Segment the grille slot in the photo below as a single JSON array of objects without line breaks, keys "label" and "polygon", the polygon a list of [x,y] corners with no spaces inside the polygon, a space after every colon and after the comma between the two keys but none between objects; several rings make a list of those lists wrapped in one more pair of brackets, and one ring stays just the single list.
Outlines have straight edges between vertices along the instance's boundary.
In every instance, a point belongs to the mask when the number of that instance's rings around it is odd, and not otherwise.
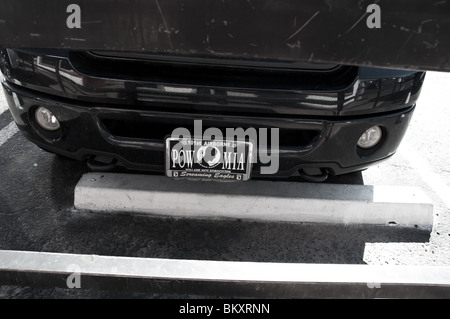
[{"label": "grille slot", "polygon": [[[172,120],[168,123],[163,121],[154,120],[108,119],[103,118],[101,122],[103,126],[109,133],[115,137],[130,139],[138,139],[164,142],[165,138],[170,135],[177,128],[182,127],[188,129],[191,134],[194,134],[194,129],[193,120],[176,122]],[[320,134],[320,130],[311,129],[279,128],[279,144],[280,148],[293,148],[304,147],[311,144],[317,139]],[[226,128],[241,128],[245,130],[252,127],[256,129],[258,139],[260,139],[259,133],[261,128],[267,128],[267,143],[269,148],[271,145],[271,127],[254,125],[256,126],[226,125],[222,123],[218,123],[203,121],[202,126],[203,131],[209,127],[216,127],[221,130],[223,138],[226,139]]]}]

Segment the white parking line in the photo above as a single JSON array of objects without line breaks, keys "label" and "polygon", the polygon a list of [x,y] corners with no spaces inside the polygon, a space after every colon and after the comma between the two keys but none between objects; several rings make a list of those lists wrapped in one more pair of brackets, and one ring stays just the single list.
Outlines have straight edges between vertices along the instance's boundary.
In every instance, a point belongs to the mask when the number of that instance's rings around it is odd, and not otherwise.
[{"label": "white parking line", "polygon": [[420,176],[422,180],[426,182],[445,204],[450,209],[450,187],[443,181],[441,177],[430,168],[432,166],[426,160],[422,158],[418,152],[406,142],[404,142],[399,149],[398,152],[403,158],[410,162],[410,163],[415,170]]},{"label": "white parking line", "polygon": [[0,131],[0,146],[1,146],[16,133],[18,132],[18,129],[15,123],[16,122],[12,122],[9,124],[4,128]]},{"label": "white parking line", "polygon": [[[8,109],[6,104],[5,103],[1,103],[3,102],[1,98],[0,99],[0,115],[6,111]],[[2,94],[1,91],[0,94]]]},{"label": "white parking line", "polygon": [[5,96],[1,87],[1,84],[2,76],[0,72],[0,115],[8,109],[8,108]]}]

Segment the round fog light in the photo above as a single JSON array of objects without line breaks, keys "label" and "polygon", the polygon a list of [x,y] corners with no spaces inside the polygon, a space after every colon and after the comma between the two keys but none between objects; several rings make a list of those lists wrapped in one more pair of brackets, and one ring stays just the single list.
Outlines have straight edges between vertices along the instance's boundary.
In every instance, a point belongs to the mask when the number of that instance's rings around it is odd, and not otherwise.
[{"label": "round fog light", "polygon": [[39,125],[40,126],[46,130],[51,131],[59,130],[60,126],[59,122],[56,117],[51,111],[44,107],[41,106],[36,110],[35,115],[36,120]]},{"label": "round fog light", "polygon": [[380,127],[378,126],[374,126],[365,131],[359,139],[357,145],[362,148],[367,149],[367,148],[371,148],[378,144],[382,137],[382,131]]}]

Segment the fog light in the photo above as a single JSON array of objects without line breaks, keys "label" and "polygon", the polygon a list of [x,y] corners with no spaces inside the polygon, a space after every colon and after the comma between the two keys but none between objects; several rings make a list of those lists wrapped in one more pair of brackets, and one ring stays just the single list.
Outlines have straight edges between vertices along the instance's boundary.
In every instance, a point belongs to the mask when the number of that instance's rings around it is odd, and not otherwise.
[{"label": "fog light", "polygon": [[53,131],[57,130],[61,127],[60,126],[59,122],[56,117],[51,111],[44,107],[40,106],[36,111],[35,113],[35,117],[38,124],[43,128],[49,131]]},{"label": "fog light", "polygon": [[365,131],[359,139],[357,144],[359,147],[367,149],[367,148],[371,148],[378,144],[382,137],[382,131],[380,127],[378,126],[374,126]]}]

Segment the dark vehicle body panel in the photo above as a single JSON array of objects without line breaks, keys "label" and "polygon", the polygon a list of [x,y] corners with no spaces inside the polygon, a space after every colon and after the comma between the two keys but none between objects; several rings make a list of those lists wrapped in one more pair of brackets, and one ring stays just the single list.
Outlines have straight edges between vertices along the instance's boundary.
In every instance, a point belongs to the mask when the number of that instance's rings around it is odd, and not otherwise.
[{"label": "dark vehicle body panel", "polygon": [[[99,155],[113,158],[129,169],[164,172],[164,139],[177,127],[193,128],[194,120],[202,120],[203,127],[231,128],[280,128],[279,172],[273,177],[291,177],[304,170],[312,174],[325,171],[331,174],[343,174],[363,169],[394,154],[408,127],[425,76],[424,72],[266,60],[251,61],[216,58],[203,59],[173,56],[159,56],[134,53],[88,52],[76,52],[61,50],[1,50],[3,73],[6,79],[3,84],[11,112],[18,126],[27,138],[44,149],[80,160]],[[35,123],[33,112],[41,105],[50,109],[61,122],[61,130],[57,132],[46,132]],[[356,144],[363,131],[377,124],[383,129],[383,140],[373,149],[360,149]],[[252,176],[260,176],[259,162],[253,166]]]}]

